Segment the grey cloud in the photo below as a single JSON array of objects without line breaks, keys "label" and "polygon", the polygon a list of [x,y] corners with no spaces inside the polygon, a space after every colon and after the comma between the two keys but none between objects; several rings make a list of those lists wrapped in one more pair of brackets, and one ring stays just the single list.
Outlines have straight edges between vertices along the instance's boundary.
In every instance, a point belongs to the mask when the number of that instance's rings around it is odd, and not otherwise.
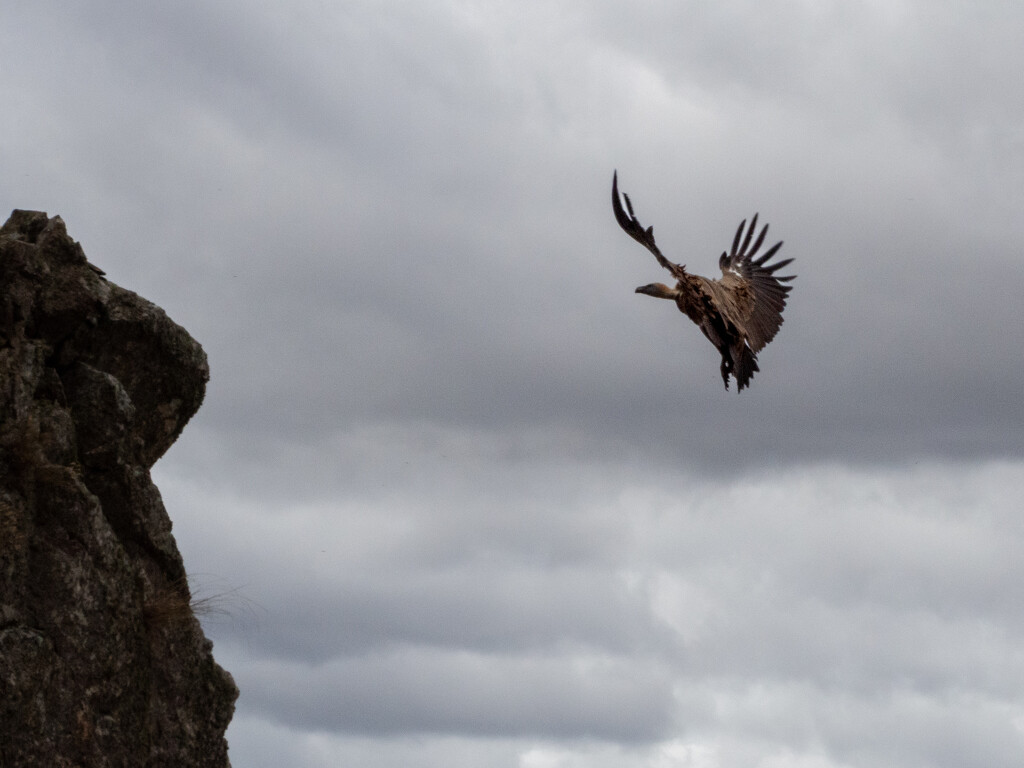
[{"label": "grey cloud", "polygon": [[657,665],[599,657],[532,659],[459,653],[449,655],[407,650],[387,656],[370,655],[308,669],[289,669],[280,665],[262,665],[249,669],[243,682],[252,693],[251,700],[262,700],[284,722],[299,726],[377,734],[440,731],[456,734],[496,735],[503,734],[567,738],[603,737],[629,741],[646,740],[662,734],[668,725],[671,699],[668,682]]},{"label": "grey cloud", "polygon": [[[453,646],[489,653],[540,652],[559,645],[618,653],[649,652],[674,645],[672,634],[651,615],[646,605],[626,593],[620,579],[597,570],[542,575],[532,568],[525,572],[508,566],[491,572],[483,565],[452,572],[436,572],[419,569],[390,574],[369,571],[361,577],[348,577],[342,587],[306,581],[285,591],[260,583],[260,594],[280,608],[271,616],[257,616],[258,631],[249,638],[250,649],[275,659],[301,659],[320,665],[333,658],[363,654],[383,646],[411,644],[440,649]],[[228,632],[228,637],[246,633],[246,627]],[[225,632],[214,626],[215,637]]]},{"label": "grey cloud", "polygon": [[[679,126],[661,120],[645,129],[655,137],[679,136],[652,173],[651,159],[622,169],[624,184],[670,254],[709,274],[738,219],[761,207],[800,273],[784,332],[766,352],[757,388],[740,402],[717,391],[713,353],[670,307],[647,307],[630,289],[657,276],[656,264],[615,228],[608,209],[608,176],[625,137],[609,137],[589,158],[570,153],[538,91],[511,110],[502,100],[547,75],[544,60],[524,57],[539,44],[515,23],[495,39],[525,71],[514,77],[460,19],[401,17],[341,25],[352,43],[373,32],[402,47],[391,59],[382,45],[368,63],[332,70],[344,90],[314,88],[318,102],[294,103],[292,82],[327,65],[322,52],[285,49],[272,15],[256,14],[237,28],[221,10],[148,21],[145,36],[169,41],[156,49],[202,70],[187,75],[180,118],[196,140],[218,124],[217,108],[229,114],[222,143],[208,146],[209,160],[238,153],[218,179],[150,128],[136,140],[149,158],[140,168],[129,158],[109,165],[133,178],[145,173],[192,210],[190,230],[153,222],[195,270],[213,271],[219,279],[193,287],[163,266],[157,274],[194,296],[183,317],[215,353],[215,374],[205,418],[226,428],[254,410],[268,415],[267,429],[309,434],[396,417],[501,430],[539,424],[586,430],[597,440],[611,432],[640,446],[651,441],[683,461],[714,466],[729,457],[755,463],[771,442],[775,460],[796,461],[825,452],[844,459],[1021,454],[1022,425],[1013,406],[1020,379],[1011,349],[1021,345],[1011,286],[1024,278],[1013,254],[1014,223],[990,218],[1004,204],[1013,179],[995,175],[991,189],[955,189],[965,159],[957,150],[874,123],[789,144],[793,121],[807,131],[806,107],[732,101],[705,87],[697,102],[720,113],[722,126],[709,147],[693,146]],[[293,125],[337,113],[339,103],[364,126],[359,140],[337,128],[300,142],[262,112],[273,107]],[[259,88],[274,88],[254,110],[214,52],[221,51]],[[163,71],[137,53],[120,65],[166,89]],[[662,28],[730,30],[744,18],[736,13]],[[563,77],[580,84],[614,67],[597,59],[589,76],[573,65]],[[832,35],[851,34],[827,14],[815,21]],[[893,19],[853,26],[894,35]],[[177,181],[170,151],[184,155],[187,177]],[[117,26],[100,38],[115,49],[124,42]],[[700,218],[704,195],[714,202],[716,221]],[[766,151],[750,144],[759,133],[773,137]],[[151,98],[134,104],[135,121],[154,104]],[[745,437],[753,412],[764,433]],[[994,158],[1000,147],[982,143],[973,150]],[[754,63],[741,57],[730,65],[753,73]],[[437,36],[412,33],[421,23],[437,29]],[[942,53],[938,45],[917,52],[924,60]],[[601,105],[625,96],[621,91],[596,97]],[[202,55],[177,47],[186,36]],[[967,66],[960,79],[985,76]],[[790,29],[785,14],[771,24]],[[979,232],[977,216],[994,225]]]},{"label": "grey cloud", "polygon": [[[91,259],[121,283],[162,305],[207,347],[213,374],[205,406],[155,472],[191,571],[240,585],[254,613],[210,623],[223,662],[243,681],[236,748],[262,764],[373,764],[655,767],[670,761],[892,766],[1019,763],[1017,501],[1024,436],[1019,305],[1021,224],[1018,10],[1003,4],[621,6],[265,3],[158,6],[96,2],[80,12],[48,2],[2,11],[4,69],[0,193],[11,205],[60,212]],[[662,277],[651,257],[616,228],[609,201],[612,168],[669,256],[709,276],[740,219],[759,211],[799,274],[781,334],[761,355],[762,371],[742,397],[721,390],[714,350],[674,308],[634,295],[633,287]],[[612,661],[591,680],[573,663],[602,654]],[[456,686],[460,694],[444,709],[431,694]]]}]

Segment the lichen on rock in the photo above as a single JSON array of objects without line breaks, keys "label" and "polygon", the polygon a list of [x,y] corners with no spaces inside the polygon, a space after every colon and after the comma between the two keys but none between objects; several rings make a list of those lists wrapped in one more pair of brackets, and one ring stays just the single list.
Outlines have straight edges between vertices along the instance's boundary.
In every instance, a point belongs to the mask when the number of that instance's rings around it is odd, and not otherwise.
[{"label": "lichen on rock", "polygon": [[202,403],[209,371],[203,348],[154,304],[106,280],[67,233],[62,219],[39,212],[15,210],[0,230],[0,766],[193,766],[219,768],[229,765],[225,735],[238,693],[231,676],[218,666],[192,610],[186,572],[171,531],[171,523],[149,471],[167,450]]}]

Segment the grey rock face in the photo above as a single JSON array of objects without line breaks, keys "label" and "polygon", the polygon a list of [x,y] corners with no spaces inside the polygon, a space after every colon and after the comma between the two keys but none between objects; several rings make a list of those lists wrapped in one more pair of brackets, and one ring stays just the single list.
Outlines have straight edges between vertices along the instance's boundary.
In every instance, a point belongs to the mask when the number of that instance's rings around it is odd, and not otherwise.
[{"label": "grey rock face", "polygon": [[15,211],[0,231],[0,766],[165,767],[228,767],[225,734],[238,692],[231,677],[213,661],[212,649],[192,611],[184,566],[171,532],[171,523],[148,471],[174,441],[202,402],[209,371],[203,348],[156,306],[106,280],[67,234],[62,219],[39,212]]}]

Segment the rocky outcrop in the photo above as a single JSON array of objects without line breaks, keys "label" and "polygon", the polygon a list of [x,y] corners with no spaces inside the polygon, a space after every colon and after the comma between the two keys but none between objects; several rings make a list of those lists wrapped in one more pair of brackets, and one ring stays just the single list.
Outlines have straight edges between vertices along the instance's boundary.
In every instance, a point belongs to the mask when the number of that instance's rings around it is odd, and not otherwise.
[{"label": "rocky outcrop", "polygon": [[39,212],[15,211],[0,231],[0,766],[168,767],[229,765],[224,736],[238,692],[231,677],[214,662],[212,649],[192,611],[186,572],[171,532],[171,524],[148,470],[173,443],[202,402],[209,371],[202,347],[152,303],[107,281],[67,234],[63,220]]}]

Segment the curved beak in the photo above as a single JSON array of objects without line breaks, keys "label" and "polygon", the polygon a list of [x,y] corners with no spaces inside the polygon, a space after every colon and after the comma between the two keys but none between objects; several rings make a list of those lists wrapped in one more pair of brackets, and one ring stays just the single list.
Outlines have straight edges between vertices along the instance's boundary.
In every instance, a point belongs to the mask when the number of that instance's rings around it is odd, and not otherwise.
[{"label": "curved beak", "polygon": [[658,298],[669,299],[675,299],[678,294],[678,290],[670,288],[670,287],[660,283],[653,283],[647,285],[641,286],[635,289],[635,293],[639,293]]}]

